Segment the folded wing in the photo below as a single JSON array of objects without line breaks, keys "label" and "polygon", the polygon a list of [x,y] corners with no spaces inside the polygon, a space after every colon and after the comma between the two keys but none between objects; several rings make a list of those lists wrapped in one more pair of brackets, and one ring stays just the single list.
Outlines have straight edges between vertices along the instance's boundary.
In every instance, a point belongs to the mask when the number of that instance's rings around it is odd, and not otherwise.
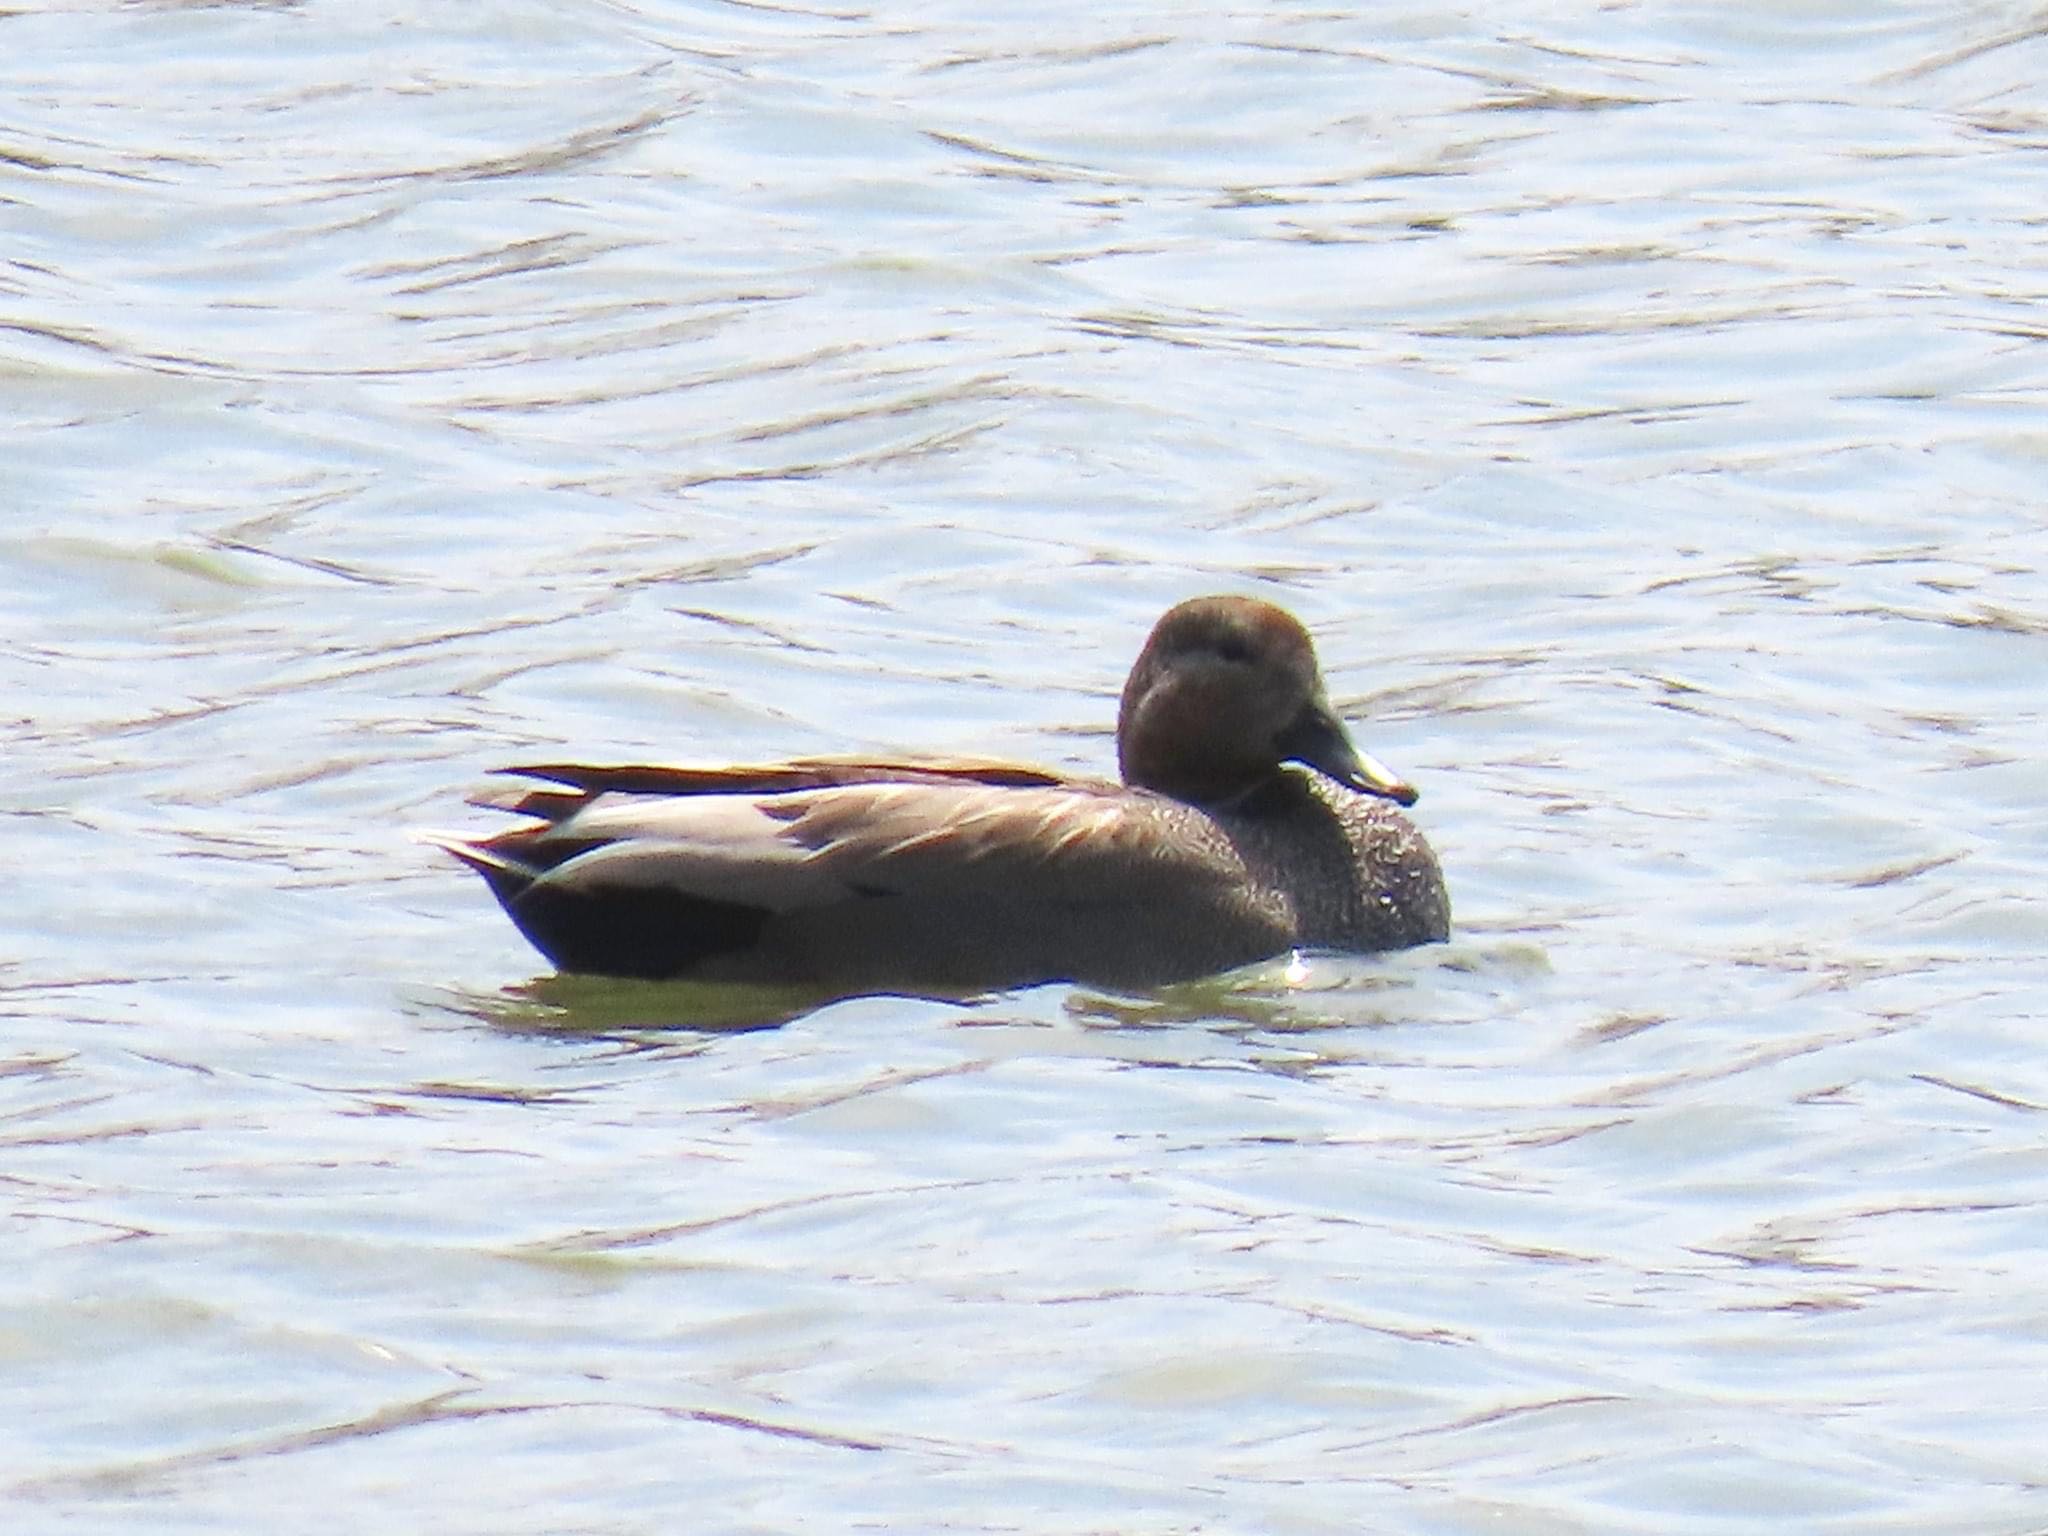
[{"label": "folded wing", "polygon": [[484,876],[520,929],[562,969],[636,976],[829,983],[844,990],[965,990],[1068,978],[1137,984],[1240,963],[1287,947],[1292,915],[1254,892],[1228,839],[1176,801],[1004,764],[949,760],[909,764],[827,759],[750,769],[595,768],[561,764],[513,771],[544,782],[497,802],[534,820],[481,842],[447,845]]}]

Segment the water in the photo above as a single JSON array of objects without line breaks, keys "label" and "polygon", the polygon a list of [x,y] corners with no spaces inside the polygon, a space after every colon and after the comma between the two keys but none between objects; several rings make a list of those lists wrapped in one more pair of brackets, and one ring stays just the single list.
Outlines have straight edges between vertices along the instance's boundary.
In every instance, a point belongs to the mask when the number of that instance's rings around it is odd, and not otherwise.
[{"label": "water", "polygon": [[[11,1258],[0,1281],[0,1503],[9,1529],[324,1529],[359,1518],[453,1531],[917,1529],[1539,1532],[2044,1530],[2044,954],[2043,282],[2048,174],[2041,18],[2028,6],[1154,9],[483,3],[471,6],[41,6],[1,20],[0,800],[14,894],[0,909],[0,1187]],[[663,989],[551,984],[479,886],[414,835],[489,825],[460,802],[492,765],[538,757],[742,759],[899,746],[1104,768],[1121,674],[1159,609],[1215,588],[1272,595],[1310,621],[1360,740],[1414,779],[1459,912],[1453,945],[1121,998],[1057,987],[965,1005],[857,999],[757,1032],[690,1030]]]}]

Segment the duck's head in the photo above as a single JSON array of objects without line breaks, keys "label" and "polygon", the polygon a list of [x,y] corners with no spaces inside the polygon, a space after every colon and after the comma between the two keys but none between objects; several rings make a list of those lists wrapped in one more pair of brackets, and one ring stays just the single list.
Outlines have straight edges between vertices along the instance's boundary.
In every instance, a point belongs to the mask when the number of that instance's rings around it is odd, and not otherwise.
[{"label": "duck's head", "polygon": [[1310,636],[1294,617],[1272,604],[1245,597],[1215,596],[1190,599],[1169,610],[1154,627],[1123,688],[1118,719],[1119,764],[1124,781],[1197,805],[1218,805],[1242,797],[1271,779],[1283,763],[1302,763],[1357,791],[1412,805],[1418,792],[1377,761],[1357,750],[1327,700]]}]

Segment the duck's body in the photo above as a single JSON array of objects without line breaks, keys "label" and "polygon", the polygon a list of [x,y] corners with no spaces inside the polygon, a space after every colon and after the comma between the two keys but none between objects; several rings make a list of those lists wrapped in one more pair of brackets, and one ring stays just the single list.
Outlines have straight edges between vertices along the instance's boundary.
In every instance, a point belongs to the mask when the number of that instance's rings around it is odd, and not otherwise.
[{"label": "duck's body", "polygon": [[1388,800],[1413,801],[1414,791],[1353,750],[1324,700],[1306,633],[1282,611],[1247,599],[1200,599],[1172,610],[1155,630],[1126,687],[1118,730],[1125,784],[990,762],[804,761],[764,768],[542,767],[511,770],[546,783],[506,802],[533,821],[485,841],[447,845],[482,874],[518,927],[559,969],[644,977],[801,984],[844,995],[887,990],[959,992],[1063,980],[1138,987],[1214,972],[1298,948],[1384,950],[1446,938],[1449,906],[1436,860],[1418,831]]}]

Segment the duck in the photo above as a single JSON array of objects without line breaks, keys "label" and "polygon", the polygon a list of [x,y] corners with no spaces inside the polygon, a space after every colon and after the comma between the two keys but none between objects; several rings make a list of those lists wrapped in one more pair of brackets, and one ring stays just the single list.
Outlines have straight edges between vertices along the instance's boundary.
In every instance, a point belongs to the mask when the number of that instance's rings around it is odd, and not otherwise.
[{"label": "duck", "polygon": [[1117,715],[1117,781],[985,759],[820,757],[752,767],[540,764],[501,769],[523,785],[473,802],[519,814],[520,824],[485,838],[436,840],[480,876],[520,932],[559,971],[633,978],[805,987],[827,996],[980,994],[1055,981],[1141,991],[1303,951],[1379,952],[1446,940],[1451,910],[1438,858],[1406,812],[1418,791],[1356,746],[1329,702],[1309,632],[1285,609],[1251,596],[1203,596],[1176,604],[1153,626],[1123,687]]}]

